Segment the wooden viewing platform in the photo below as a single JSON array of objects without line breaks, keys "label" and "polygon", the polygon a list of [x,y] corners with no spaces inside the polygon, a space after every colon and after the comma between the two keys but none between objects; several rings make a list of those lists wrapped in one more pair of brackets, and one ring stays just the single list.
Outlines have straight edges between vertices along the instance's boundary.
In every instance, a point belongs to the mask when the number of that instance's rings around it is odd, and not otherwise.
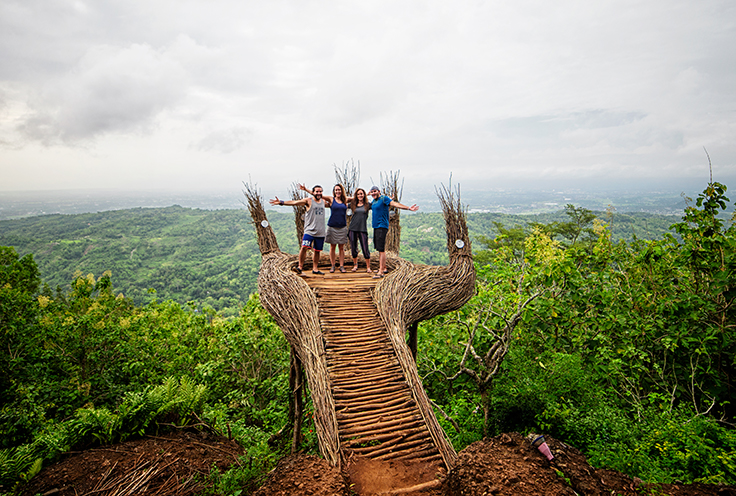
[{"label": "wooden viewing platform", "polygon": [[[262,259],[258,282],[261,303],[278,324],[292,348],[292,371],[304,369],[314,409],[314,423],[321,454],[333,466],[339,466],[345,457],[353,453],[373,460],[425,462],[448,468],[454,465],[457,455],[438,422],[418,374],[414,358],[406,340],[407,331],[421,321],[461,308],[475,292],[475,271],[464,213],[458,198],[445,188],[438,193],[444,215],[450,264],[444,267],[414,264],[398,257],[398,215],[390,221],[389,234],[394,240],[394,251],[386,250],[388,273],[384,278],[373,279],[361,262],[361,271],[353,273],[349,262],[346,273],[328,273],[328,265],[320,265],[324,275],[312,274],[309,256],[300,275],[296,273],[297,256],[281,252],[257,191],[247,184],[245,194],[256,231]],[[371,255],[371,268],[378,267],[378,253]],[[302,425],[298,411],[295,427]],[[298,214],[295,221],[299,230]]]}]

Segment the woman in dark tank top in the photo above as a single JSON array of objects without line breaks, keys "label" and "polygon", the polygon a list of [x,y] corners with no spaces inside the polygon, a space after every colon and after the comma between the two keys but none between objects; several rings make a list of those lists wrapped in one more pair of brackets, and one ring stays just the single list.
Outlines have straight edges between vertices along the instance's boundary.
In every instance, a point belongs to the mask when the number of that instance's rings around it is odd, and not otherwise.
[{"label": "woman in dark tank top", "polygon": [[[347,215],[348,203],[354,198],[350,197],[346,197],[344,187],[340,184],[336,184],[333,188],[333,196],[322,195],[326,202],[326,207],[330,208],[331,214],[327,224],[327,228],[325,236],[325,243],[330,243],[330,255],[331,267],[330,272],[335,272],[336,258],[336,247],[338,248],[340,265],[339,270],[344,273],[345,244],[348,240]],[[305,186],[300,184],[300,189],[312,194]]]},{"label": "woman in dark tank top", "polygon": [[352,216],[349,228],[348,235],[350,242],[353,261],[353,272],[357,271],[358,267],[358,243],[360,243],[366,264],[367,272],[371,274],[370,261],[370,254],[368,249],[367,226],[368,213],[370,212],[370,205],[367,200],[366,192],[362,188],[358,188],[351,199],[350,208],[352,212]]}]

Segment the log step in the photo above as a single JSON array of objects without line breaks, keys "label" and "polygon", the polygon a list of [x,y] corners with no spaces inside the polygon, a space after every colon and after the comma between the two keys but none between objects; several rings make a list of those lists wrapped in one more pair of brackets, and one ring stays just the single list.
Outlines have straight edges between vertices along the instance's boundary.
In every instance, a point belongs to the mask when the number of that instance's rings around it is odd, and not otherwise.
[{"label": "log step", "polygon": [[318,301],[320,325],[323,331],[327,369],[335,403],[341,449],[346,449],[374,459],[425,459],[433,462],[442,460],[415,402],[385,328],[372,299],[372,291],[377,281],[364,272],[343,274],[337,273],[314,277],[309,274],[304,279],[314,291]]}]

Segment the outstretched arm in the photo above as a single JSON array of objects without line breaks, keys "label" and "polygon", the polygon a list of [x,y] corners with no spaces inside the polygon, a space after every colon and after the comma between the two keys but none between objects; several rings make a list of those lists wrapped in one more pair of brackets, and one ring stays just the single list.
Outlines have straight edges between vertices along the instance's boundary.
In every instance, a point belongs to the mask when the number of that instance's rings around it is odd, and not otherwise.
[{"label": "outstretched arm", "polygon": [[277,197],[268,201],[272,205],[291,206],[308,205],[309,202],[309,198],[305,198],[297,200],[281,200]]},{"label": "outstretched arm", "polygon": [[405,210],[409,210],[414,212],[418,210],[419,208],[415,203],[411,206],[407,206],[400,203],[392,200],[389,205],[393,207]]},{"label": "outstretched arm", "polygon": [[[299,184],[299,189],[300,189],[310,194],[310,195],[314,195],[313,191],[305,186],[304,184]],[[321,197],[330,202],[332,202],[333,198],[332,196],[323,193]]]}]

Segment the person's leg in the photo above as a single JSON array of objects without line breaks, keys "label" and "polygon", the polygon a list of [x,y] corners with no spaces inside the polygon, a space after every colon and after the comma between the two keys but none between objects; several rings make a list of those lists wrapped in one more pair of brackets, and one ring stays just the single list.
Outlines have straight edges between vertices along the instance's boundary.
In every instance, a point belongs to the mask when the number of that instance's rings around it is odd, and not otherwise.
[{"label": "person's leg", "polygon": [[379,252],[379,268],[378,273],[373,277],[383,277],[385,271],[386,265],[385,242],[388,229],[382,228],[375,228],[374,231],[374,245],[375,249]]},{"label": "person's leg", "polygon": [[307,245],[302,245],[300,251],[299,250],[298,264],[298,268],[300,271],[303,270],[304,263],[306,258],[307,250],[308,252],[309,248]]},{"label": "person's leg", "polygon": [[353,259],[353,272],[357,271],[358,265],[357,257],[358,255],[358,248],[356,244],[356,231],[348,231],[348,237],[350,242],[352,259]]},{"label": "person's leg", "polygon": [[330,246],[330,257],[331,267],[330,272],[334,272],[335,268],[336,258],[336,252],[335,254],[336,245],[331,243]]},{"label": "person's leg", "polygon": [[379,251],[379,274],[384,274],[386,271],[386,253],[385,251],[381,251],[380,253]]},{"label": "person's leg", "polygon": [[344,244],[340,244],[339,246],[338,244],[340,266],[341,270],[344,270],[345,247],[345,245]]},{"label": "person's leg", "polygon": [[320,256],[324,246],[324,237],[318,237],[314,238],[313,245],[313,273],[318,274],[323,274],[319,269],[319,262]]},{"label": "person's leg", "polygon": [[368,249],[368,242],[367,233],[361,231],[360,236],[360,242],[363,255],[366,262],[367,268],[367,273],[371,273],[370,262],[370,253]]}]

